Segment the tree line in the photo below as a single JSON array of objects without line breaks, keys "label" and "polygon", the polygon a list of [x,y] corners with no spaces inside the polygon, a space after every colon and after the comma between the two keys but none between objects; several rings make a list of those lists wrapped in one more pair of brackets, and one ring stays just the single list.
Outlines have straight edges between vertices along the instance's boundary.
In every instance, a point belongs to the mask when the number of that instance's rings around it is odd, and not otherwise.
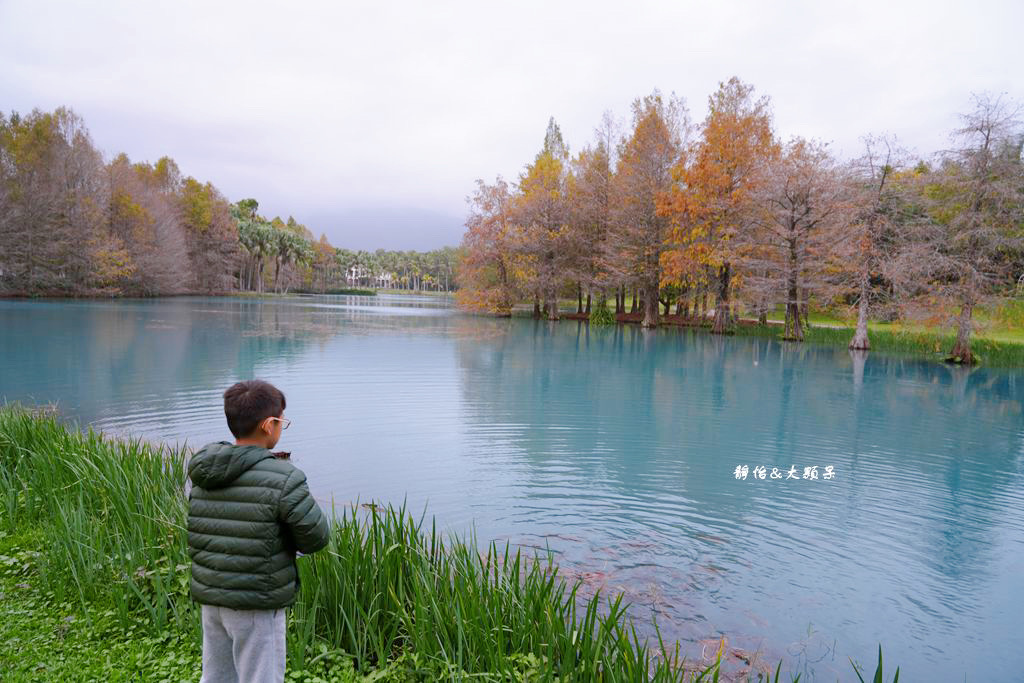
[{"label": "tree line", "polygon": [[295,291],[326,292],[356,287],[381,287],[412,290],[452,291],[457,250],[449,247],[432,251],[353,251],[332,246],[324,234],[318,239],[293,217],[268,219],[258,214],[258,202],[250,198],[231,203],[210,183],[184,176],[170,156],[153,163],[133,162],[123,153],[106,162],[94,145],[82,119],[67,107],[50,112],[0,114],[0,295],[133,295],[216,294],[234,291],[277,292]]},{"label": "tree line", "polygon": [[970,338],[975,308],[996,296],[1009,294],[1024,278],[1024,171],[1020,109],[1004,97],[980,95],[953,135],[954,147],[925,159],[914,158],[890,136],[866,136],[860,157],[840,162],[823,143],[798,137],[783,141],[775,131],[769,97],[756,95],[752,86],[733,77],[709,97],[707,118],[695,126],[683,101],[657,92],[633,101],[631,128],[623,133],[613,116],[606,112],[591,143],[572,156],[553,117],[549,122],[542,148],[515,181],[478,182],[471,198],[460,266],[460,304],[473,310],[507,315],[519,300],[532,298],[536,317],[559,318],[558,297],[575,296],[578,316],[592,315],[592,296],[602,312],[612,296],[619,319],[638,319],[645,326],[656,326],[665,314],[709,324],[713,333],[729,333],[744,315],[766,325],[768,313],[785,309],[785,338],[802,341],[810,307],[848,306],[857,314],[857,326],[850,348],[869,349],[867,321],[901,319],[953,323],[958,335],[950,357],[971,363]]},{"label": "tree line", "polygon": [[231,206],[231,213],[236,223],[242,251],[238,274],[238,289],[261,293],[269,289],[275,292],[286,292],[292,289],[308,292],[325,293],[353,288],[376,288],[421,291],[452,292],[455,287],[456,248],[447,247],[425,252],[378,249],[372,252],[333,247],[323,233],[317,241],[307,228],[290,217],[285,221],[279,218],[268,219],[258,214],[258,202],[254,199],[244,199]]}]

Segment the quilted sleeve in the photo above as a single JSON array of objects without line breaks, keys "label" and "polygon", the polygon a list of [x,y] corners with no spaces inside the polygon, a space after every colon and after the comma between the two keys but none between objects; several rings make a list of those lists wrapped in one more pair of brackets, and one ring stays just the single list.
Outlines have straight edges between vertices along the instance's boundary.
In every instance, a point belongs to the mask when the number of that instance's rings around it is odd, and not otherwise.
[{"label": "quilted sleeve", "polygon": [[325,547],[329,539],[329,527],[328,520],[311,494],[308,487],[304,473],[296,468],[287,478],[282,491],[279,506],[279,518],[290,530],[298,551],[307,554],[315,552]]}]

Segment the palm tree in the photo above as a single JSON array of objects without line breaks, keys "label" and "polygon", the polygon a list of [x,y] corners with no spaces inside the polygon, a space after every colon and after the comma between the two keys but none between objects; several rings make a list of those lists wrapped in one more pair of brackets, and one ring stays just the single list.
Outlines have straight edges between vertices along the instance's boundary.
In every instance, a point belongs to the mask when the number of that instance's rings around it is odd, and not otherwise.
[{"label": "palm tree", "polygon": [[279,292],[279,279],[281,268],[290,264],[307,264],[311,261],[313,252],[312,247],[308,241],[291,230],[270,228],[274,231],[273,240],[275,248],[275,260],[274,291]]},{"label": "palm tree", "polygon": [[255,289],[260,294],[263,290],[263,271],[265,257],[276,254],[277,249],[276,232],[272,226],[260,217],[246,218],[242,213],[235,216],[238,222],[239,238],[241,244],[250,257],[249,271],[246,284],[247,289]]},{"label": "palm tree", "polygon": [[346,287],[350,285],[349,278],[352,269],[356,262],[356,255],[350,250],[342,248],[337,248],[335,255],[335,260],[341,272],[341,278],[343,283]]}]

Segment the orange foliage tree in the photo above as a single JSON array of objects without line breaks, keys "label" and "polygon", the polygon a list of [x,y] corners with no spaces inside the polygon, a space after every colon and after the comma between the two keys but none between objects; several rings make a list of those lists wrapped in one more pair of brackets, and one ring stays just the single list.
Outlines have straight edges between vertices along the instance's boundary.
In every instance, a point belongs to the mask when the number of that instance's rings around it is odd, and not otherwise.
[{"label": "orange foliage tree", "polygon": [[517,271],[514,226],[512,219],[512,197],[508,183],[499,177],[490,185],[478,179],[476,192],[469,198],[470,213],[466,223],[467,231],[463,238],[457,272],[459,289],[456,296],[459,305],[475,311],[509,316],[519,294]]},{"label": "orange foliage tree", "polygon": [[570,233],[569,227],[568,174],[568,153],[553,117],[549,122],[543,147],[536,157],[534,163],[527,166],[520,178],[517,194],[514,199],[515,222],[519,225],[517,247],[521,255],[532,267],[527,285],[537,298],[543,298],[549,319],[558,320],[558,293],[561,285],[568,280],[568,265],[574,253],[567,243]]},{"label": "orange foliage tree", "polygon": [[656,91],[645,98],[636,100],[633,105],[633,131],[621,146],[613,186],[613,205],[615,209],[613,224],[613,239],[619,255],[618,265],[621,281],[631,281],[643,292],[644,327],[656,327],[659,323],[658,303],[661,280],[661,256],[670,230],[670,216],[658,210],[660,198],[669,191],[672,181],[672,170],[677,161],[686,127],[686,111],[682,102],[673,98],[666,100]]},{"label": "orange foliage tree", "polygon": [[[574,159],[569,179],[570,233],[566,241],[571,252],[570,271],[577,283],[577,313],[591,313],[591,295],[596,289],[600,294],[600,305],[605,306],[606,292],[613,282],[610,277],[607,257],[611,225],[611,200],[612,164],[611,151],[605,140],[599,139],[595,145],[586,147]],[[587,294],[587,302],[585,312],[582,303],[582,291],[585,287]]]},{"label": "orange foliage tree", "polygon": [[665,260],[668,267],[693,270],[695,265],[704,266],[716,284],[715,317],[712,332],[725,334],[731,322],[730,299],[735,263],[739,257],[743,236],[753,228],[756,190],[765,181],[768,164],[779,154],[779,146],[775,139],[768,97],[754,99],[754,88],[733,77],[709,98],[709,112],[701,128],[699,138],[673,169],[673,185],[660,202],[659,213],[673,220],[667,239],[668,246],[683,253]]}]

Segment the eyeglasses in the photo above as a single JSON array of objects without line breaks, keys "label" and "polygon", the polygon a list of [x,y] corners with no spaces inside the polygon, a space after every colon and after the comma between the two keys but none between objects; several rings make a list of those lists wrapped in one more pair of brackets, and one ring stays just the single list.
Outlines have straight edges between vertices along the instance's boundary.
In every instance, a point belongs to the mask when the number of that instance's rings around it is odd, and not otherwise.
[{"label": "eyeglasses", "polygon": [[290,419],[274,417],[269,417],[268,420],[273,420],[278,421],[282,423],[282,430],[287,430],[291,423]]}]

